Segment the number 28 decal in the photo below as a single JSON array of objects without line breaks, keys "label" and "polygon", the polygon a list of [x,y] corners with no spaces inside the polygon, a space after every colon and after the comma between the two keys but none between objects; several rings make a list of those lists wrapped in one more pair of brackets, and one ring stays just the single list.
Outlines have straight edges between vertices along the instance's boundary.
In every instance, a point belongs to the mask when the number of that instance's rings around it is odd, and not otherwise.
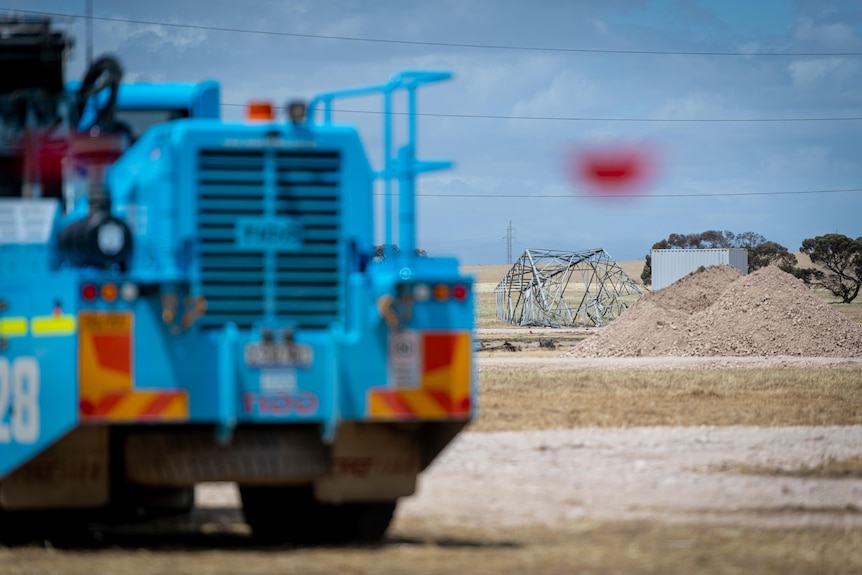
[{"label": "number 28 decal", "polygon": [[39,366],[34,357],[17,357],[11,364],[7,358],[0,356],[0,444],[14,442],[21,444],[34,443],[40,436],[40,419],[38,398],[40,379]]}]

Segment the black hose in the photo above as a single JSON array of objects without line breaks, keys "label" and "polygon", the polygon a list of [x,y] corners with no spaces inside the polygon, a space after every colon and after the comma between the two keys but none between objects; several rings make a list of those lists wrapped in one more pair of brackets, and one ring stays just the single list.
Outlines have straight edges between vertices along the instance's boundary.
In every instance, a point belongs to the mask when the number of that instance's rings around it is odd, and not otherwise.
[{"label": "black hose", "polygon": [[86,73],[76,96],[76,103],[79,121],[83,114],[87,102],[91,97],[96,98],[101,91],[107,88],[109,92],[108,100],[103,107],[99,107],[98,99],[94,99],[96,110],[96,118],[92,125],[107,128],[113,125],[119,86],[123,72],[119,62],[111,56],[103,56],[92,63]]}]

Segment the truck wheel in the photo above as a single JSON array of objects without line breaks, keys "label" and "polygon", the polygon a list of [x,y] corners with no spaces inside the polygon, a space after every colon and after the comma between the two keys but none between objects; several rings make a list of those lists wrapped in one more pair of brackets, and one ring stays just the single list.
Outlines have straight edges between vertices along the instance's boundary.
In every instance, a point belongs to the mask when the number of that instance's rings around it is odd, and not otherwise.
[{"label": "truck wheel", "polygon": [[313,544],[360,542],[365,543],[380,541],[391,521],[396,506],[396,502],[351,503],[339,505],[320,503],[314,497],[312,487],[240,487],[244,515],[255,537],[273,543]]},{"label": "truck wheel", "polygon": [[113,519],[117,521],[130,522],[167,517],[189,515],[194,508],[194,487],[157,488],[137,486],[126,484],[116,486],[111,508]]},{"label": "truck wheel", "polygon": [[94,540],[88,526],[86,513],[65,510],[61,511],[28,511],[10,512],[0,509],[0,544],[11,545],[23,545],[48,540],[58,546],[73,546],[92,543]]}]

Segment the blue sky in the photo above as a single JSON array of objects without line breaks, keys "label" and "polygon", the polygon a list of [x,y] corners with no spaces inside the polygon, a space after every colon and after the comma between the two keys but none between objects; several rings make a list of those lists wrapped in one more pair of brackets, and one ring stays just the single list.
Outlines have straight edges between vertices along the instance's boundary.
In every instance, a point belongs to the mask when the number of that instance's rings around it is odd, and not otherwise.
[{"label": "blue sky", "polygon": [[[862,120],[741,122],[680,120],[862,118],[862,3],[777,0],[616,0],[595,1],[516,0],[255,0],[121,1],[93,0],[93,22],[95,52],[118,54],[130,79],[161,81],[220,80],[225,117],[238,117],[243,103],[262,96],[280,103],[330,89],[383,82],[393,71],[410,68],[451,70],[455,80],[427,89],[420,97],[421,112],[504,118],[426,117],[420,118],[420,155],[455,160],[455,169],[424,176],[419,185],[419,245],[433,255],[456,255],[466,264],[506,263],[506,228],[510,220],[515,229],[514,258],[528,248],[577,250],[601,247],[620,260],[644,257],[653,243],[673,234],[710,230],[755,231],[796,251],[804,238],[835,232],[862,237]],[[575,148],[647,146],[659,160],[660,170],[637,198],[591,199],[595,191],[569,178],[567,164]],[[16,9],[83,15],[85,0],[0,0],[0,11]],[[55,19],[78,39],[68,69],[70,78],[84,73],[84,23],[79,19]],[[358,124],[371,147],[379,142],[379,117],[342,112],[336,119]],[[222,28],[301,34],[307,37],[212,30]],[[418,42],[427,44],[352,41],[321,36]],[[374,110],[374,103],[357,100],[350,109]],[[178,23],[206,28],[157,26],[153,22]],[[629,118],[676,121],[624,121]],[[511,117],[592,119],[515,119]],[[485,48],[438,44],[481,45]]]}]

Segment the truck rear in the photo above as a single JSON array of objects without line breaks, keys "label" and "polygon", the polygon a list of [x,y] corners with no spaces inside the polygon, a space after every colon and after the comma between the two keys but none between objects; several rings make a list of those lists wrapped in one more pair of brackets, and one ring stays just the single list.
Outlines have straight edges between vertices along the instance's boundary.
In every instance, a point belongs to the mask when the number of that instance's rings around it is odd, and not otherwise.
[{"label": "truck rear", "polygon": [[[399,498],[414,493],[417,476],[474,415],[476,389],[472,358],[473,302],[471,280],[460,273],[455,259],[420,257],[415,246],[414,179],[421,173],[449,165],[416,159],[416,90],[449,77],[445,72],[403,72],[379,86],[330,93],[288,106],[287,120],[277,120],[266,105],[254,107],[247,122],[226,122],[217,117],[218,91],[215,83],[184,89],[120,84],[108,65],[75,88],[84,104],[69,107],[67,133],[52,132],[36,121],[6,131],[5,152],[33,160],[28,141],[62,143],[63,194],[40,194],[31,179],[0,199],[0,523],[9,528],[54,514],[99,521],[189,508],[193,485],[216,480],[238,483],[245,516],[257,536],[286,541],[373,540],[383,536]],[[341,98],[377,94],[383,102],[382,167],[373,169],[356,129],[332,122],[333,103]],[[174,111],[144,132],[123,124],[131,110]],[[406,142],[395,142],[394,103],[399,94],[406,100]],[[381,255],[375,247],[375,220],[386,230]]]}]

